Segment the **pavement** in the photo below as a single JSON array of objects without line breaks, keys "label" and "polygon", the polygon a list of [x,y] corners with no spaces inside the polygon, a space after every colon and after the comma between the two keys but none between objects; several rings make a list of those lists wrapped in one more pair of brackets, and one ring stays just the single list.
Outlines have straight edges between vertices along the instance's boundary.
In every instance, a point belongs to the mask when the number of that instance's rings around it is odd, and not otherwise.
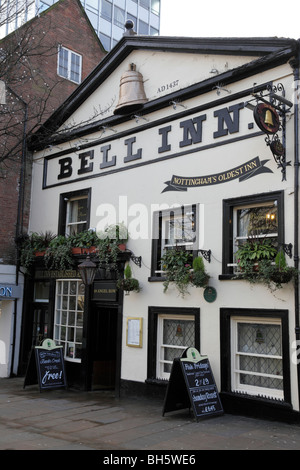
[{"label": "pavement", "polygon": [[[201,458],[199,450],[300,450],[300,425],[283,423],[227,414],[220,415],[196,421],[188,409],[162,415],[163,402],[158,399],[115,397],[112,391],[98,391],[86,392],[70,389],[40,390],[37,384],[23,387],[24,378],[1,378],[0,383],[0,451],[67,450],[97,450],[98,463],[115,464],[126,464],[132,468],[141,462],[151,464],[159,463],[171,464],[170,455],[182,460],[182,464],[195,464],[197,459]],[[139,456],[137,461],[119,460],[129,456]],[[75,464],[77,453],[71,453]]]}]

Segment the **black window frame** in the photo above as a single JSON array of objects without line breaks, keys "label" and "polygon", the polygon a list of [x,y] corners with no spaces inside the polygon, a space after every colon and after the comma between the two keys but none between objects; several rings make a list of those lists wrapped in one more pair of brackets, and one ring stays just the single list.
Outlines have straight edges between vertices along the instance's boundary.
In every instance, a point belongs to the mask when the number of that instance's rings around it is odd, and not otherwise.
[{"label": "black window frame", "polygon": [[168,382],[164,379],[158,379],[156,375],[157,369],[157,335],[158,319],[159,315],[171,315],[194,316],[195,326],[195,344],[190,346],[196,348],[200,353],[200,308],[192,307],[185,307],[181,308],[175,307],[148,306],[148,342],[147,365],[147,382]]},{"label": "black window frame", "polygon": [[[283,385],[284,403],[291,404],[290,366],[289,357],[290,352],[289,341],[289,314],[288,310],[262,309],[222,308],[220,310],[220,350],[221,372],[221,392],[230,394],[241,397],[249,398],[256,400],[262,400],[259,396],[243,394],[238,392],[232,391],[231,374],[232,357],[231,344],[231,317],[252,317],[260,319],[275,318],[281,320],[282,338],[282,356],[283,378]],[[274,401],[275,399],[269,398],[265,398],[266,401]]]},{"label": "black window frame", "polygon": [[230,279],[235,276],[233,272],[233,268],[227,265],[233,262],[233,242],[234,244],[233,235],[233,213],[235,208],[243,205],[267,203],[276,199],[277,203],[278,225],[278,244],[280,245],[284,244],[284,191],[276,191],[274,192],[264,193],[253,195],[227,199],[223,201],[223,238],[222,245],[223,243],[222,252],[223,253],[222,260],[222,275],[219,276],[219,279]]},{"label": "black window frame", "polygon": [[198,209],[198,204],[194,203],[183,206],[166,209],[153,212],[153,229],[152,246],[151,269],[151,276],[149,277],[149,281],[164,280],[164,276],[155,271],[160,270],[159,261],[161,259],[162,239],[162,222],[165,217],[170,215],[178,216],[179,213],[184,214],[187,210],[191,210],[194,215],[194,224],[195,240],[193,243],[193,249],[189,250],[193,255],[193,258],[197,256],[198,252],[198,237],[199,229],[198,222],[199,218]]},{"label": "black window frame", "polygon": [[83,196],[87,196],[87,213],[86,230],[88,230],[90,223],[90,218],[91,196],[91,188],[86,188],[86,189],[74,191],[69,192],[60,194],[59,208],[58,231],[58,235],[66,235],[66,228],[67,204],[70,198],[79,198]]}]

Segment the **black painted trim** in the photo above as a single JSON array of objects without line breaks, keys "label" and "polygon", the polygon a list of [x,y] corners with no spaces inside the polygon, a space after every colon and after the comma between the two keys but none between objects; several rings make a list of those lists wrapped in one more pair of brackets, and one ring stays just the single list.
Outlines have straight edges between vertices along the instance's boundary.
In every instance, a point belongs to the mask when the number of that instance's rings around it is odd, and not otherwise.
[{"label": "black painted trim", "polygon": [[90,219],[91,197],[91,188],[88,188],[80,190],[64,193],[59,194],[59,208],[58,231],[58,235],[65,235],[66,231],[66,216],[67,200],[74,197],[78,197],[87,195],[87,221],[86,225],[87,225],[86,229],[88,229],[90,225]]},{"label": "black painted trim", "polygon": [[223,200],[223,231],[222,250],[223,254],[222,259],[222,275],[218,277],[221,280],[231,279],[233,277],[232,268],[228,267],[227,264],[232,262],[233,252],[233,223],[232,225],[234,207],[247,204],[267,202],[276,199],[278,204],[278,237],[279,243],[284,243],[284,191],[275,191],[266,193],[251,195],[245,195],[241,197],[234,198]]},{"label": "black painted trim", "polygon": [[148,350],[147,373],[147,381],[152,381],[156,379],[156,372],[157,350],[157,329],[158,315],[164,314],[169,315],[190,315],[194,316],[195,322],[195,344],[189,346],[194,347],[200,351],[200,308],[192,308],[183,307],[185,308],[171,307],[149,306],[148,309]]}]

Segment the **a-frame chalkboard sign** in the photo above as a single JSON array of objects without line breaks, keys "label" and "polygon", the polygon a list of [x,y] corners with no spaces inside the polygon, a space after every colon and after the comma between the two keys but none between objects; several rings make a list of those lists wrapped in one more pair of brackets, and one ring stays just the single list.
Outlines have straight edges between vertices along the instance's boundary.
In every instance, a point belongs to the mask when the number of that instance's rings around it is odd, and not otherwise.
[{"label": "a-frame chalkboard sign", "polygon": [[169,381],[163,407],[163,417],[166,412],[176,411],[187,408],[192,408],[196,421],[203,417],[223,414],[223,409],[208,358],[205,356],[201,356],[195,348],[188,348],[183,354],[182,358],[176,358],[173,362]]},{"label": "a-frame chalkboard sign", "polygon": [[49,339],[45,339],[42,344],[42,346],[37,346],[32,349],[31,352],[25,376],[23,388],[27,385],[39,384],[40,390],[62,388],[67,388],[66,376],[64,367],[63,348],[62,346],[57,346],[53,340]]}]

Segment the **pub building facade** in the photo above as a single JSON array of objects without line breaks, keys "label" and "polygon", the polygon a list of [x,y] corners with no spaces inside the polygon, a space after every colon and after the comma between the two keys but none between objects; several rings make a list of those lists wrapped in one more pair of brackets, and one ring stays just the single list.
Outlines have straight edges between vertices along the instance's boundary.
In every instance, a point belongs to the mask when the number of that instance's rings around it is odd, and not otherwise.
[{"label": "pub building facade", "polygon": [[[194,347],[209,360],[225,411],[297,419],[299,415],[299,301],[297,275],[285,283],[265,282],[259,271],[260,255],[251,276],[239,258],[242,248],[249,245],[260,251],[266,245],[273,247],[268,270],[278,268],[278,252],[287,268],[298,268],[299,221],[298,216],[298,63],[299,44],[296,40],[273,38],[183,38],[138,36],[127,33],[71,96],[51,117],[28,144],[33,156],[30,232],[68,234],[71,224],[75,231],[88,230],[98,233],[115,224],[123,224],[128,230],[127,247],[119,252],[116,269],[104,270],[95,251],[87,260],[95,265],[95,276],[91,284],[83,282],[78,269],[88,255],[75,255],[73,269],[47,270],[39,260],[26,282],[21,345],[20,368],[24,372],[30,347],[47,336],[63,347],[68,384],[88,390],[111,387],[119,394],[165,395],[174,357],[180,357],[188,347]],[[166,277],[179,252],[189,273],[188,280],[196,270],[192,260],[199,258],[210,279],[198,288],[191,282],[183,287]],[[140,285],[140,292],[126,292],[118,287],[117,279],[123,276],[128,264]],[[161,262],[165,253],[173,253],[175,259]]]}]

